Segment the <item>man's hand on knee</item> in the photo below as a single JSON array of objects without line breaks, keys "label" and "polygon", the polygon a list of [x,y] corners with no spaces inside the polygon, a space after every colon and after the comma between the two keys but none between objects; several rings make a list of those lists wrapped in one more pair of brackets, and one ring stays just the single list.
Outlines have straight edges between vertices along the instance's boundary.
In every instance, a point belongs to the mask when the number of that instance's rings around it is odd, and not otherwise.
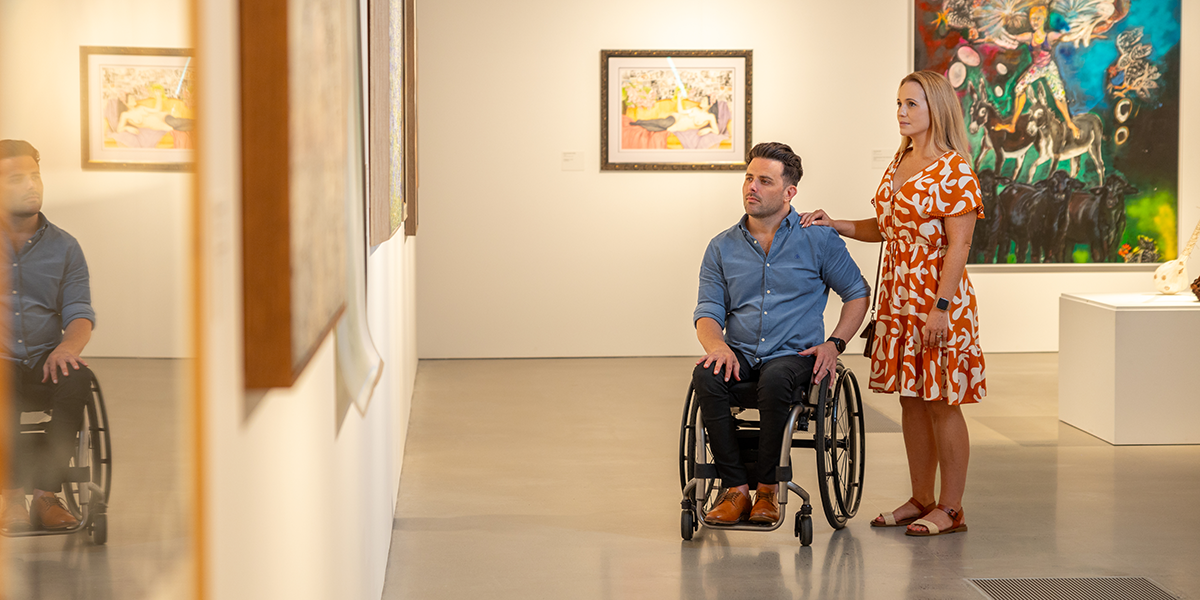
[{"label": "man's hand on knee", "polygon": [[63,347],[59,345],[48,357],[43,368],[43,375],[42,384],[49,380],[56,384],[58,383],[59,371],[64,376],[69,376],[71,368],[78,370],[89,365],[81,358]]},{"label": "man's hand on knee", "polygon": [[724,369],[724,380],[729,381],[731,375],[735,381],[740,381],[740,365],[734,352],[728,346],[724,346],[706,354],[695,364],[702,365],[704,369],[713,368],[713,375],[720,375]]},{"label": "man's hand on knee", "polygon": [[800,352],[800,356],[815,356],[815,361],[813,369],[813,381],[818,382],[827,376],[830,378],[830,386],[834,383],[833,379],[836,375],[836,366],[839,353],[833,342],[828,341]]}]

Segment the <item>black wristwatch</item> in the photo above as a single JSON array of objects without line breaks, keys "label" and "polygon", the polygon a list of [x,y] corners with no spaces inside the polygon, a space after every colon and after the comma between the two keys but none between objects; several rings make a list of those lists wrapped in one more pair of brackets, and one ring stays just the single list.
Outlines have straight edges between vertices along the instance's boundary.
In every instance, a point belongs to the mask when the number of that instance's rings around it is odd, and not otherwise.
[{"label": "black wristwatch", "polygon": [[950,302],[947,298],[938,298],[936,303],[936,307],[938,310],[945,311],[949,308]]},{"label": "black wristwatch", "polygon": [[846,345],[845,341],[839,338],[835,337],[830,337],[827,341],[833,342],[836,348],[839,353],[844,353]]}]

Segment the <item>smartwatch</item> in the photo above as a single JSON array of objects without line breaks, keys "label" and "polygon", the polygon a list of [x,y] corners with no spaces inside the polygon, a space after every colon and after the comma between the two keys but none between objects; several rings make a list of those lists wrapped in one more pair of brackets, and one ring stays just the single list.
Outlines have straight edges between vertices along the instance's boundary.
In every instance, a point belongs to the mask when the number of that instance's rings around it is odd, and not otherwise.
[{"label": "smartwatch", "polygon": [[844,353],[846,345],[845,341],[836,337],[830,337],[827,341],[833,342],[836,348],[839,353]]},{"label": "smartwatch", "polygon": [[942,298],[938,298],[936,305],[937,310],[945,311],[949,308],[950,302],[948,299]]}]

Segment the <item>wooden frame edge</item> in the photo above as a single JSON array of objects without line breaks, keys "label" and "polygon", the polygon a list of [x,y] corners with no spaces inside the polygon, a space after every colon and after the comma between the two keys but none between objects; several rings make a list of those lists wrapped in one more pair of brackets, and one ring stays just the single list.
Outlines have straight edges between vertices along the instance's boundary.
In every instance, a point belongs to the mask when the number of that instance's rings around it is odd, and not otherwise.
[{"label": "wooden frame edge", "polygon": [[295,376],[290,352],[292,336],[291,326],[290,233],[289,221],[290,167],[287,152],[280,152],[279,148],[287,148],[290,140],[288,99],[285,92],[281,111],[279,90],[288,90],[288,0],[242,0],[239,7],[240,24],[240,78],[242,209],[242,226],[244,378],[246,388],[287,387],[294,382]]}]

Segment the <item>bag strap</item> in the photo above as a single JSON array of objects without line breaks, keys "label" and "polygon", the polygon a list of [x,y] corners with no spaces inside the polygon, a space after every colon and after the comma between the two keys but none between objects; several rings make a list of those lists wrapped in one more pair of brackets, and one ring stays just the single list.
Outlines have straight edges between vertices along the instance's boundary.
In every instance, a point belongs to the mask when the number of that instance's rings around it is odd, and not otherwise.
[{"label": "bag strap", "polygon": [[881,240],[880,245],[879,257],[877,263],[877,272],[875,282],[875,286],[872,290],[872,300],[870,320],[874,320],[876,315],[877,305],[877,301],[879,294],[879,284],[882,262],[884,244]]}]

